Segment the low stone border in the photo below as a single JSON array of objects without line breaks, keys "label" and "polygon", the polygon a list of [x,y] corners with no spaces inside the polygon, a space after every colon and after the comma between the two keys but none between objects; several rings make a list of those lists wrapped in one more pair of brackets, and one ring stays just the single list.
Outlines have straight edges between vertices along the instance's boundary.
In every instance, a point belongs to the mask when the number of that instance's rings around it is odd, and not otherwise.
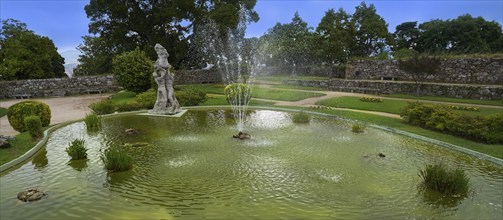
[{"label": "low stone border", "polygon": [[[503,167],[503,160],[495,157],[478,152],[465,148],[438,140],[407,132],[382,126],[372,124],[368,124],[370,127],[402,135],[434,144],[464,153],[481,159],[489,161]],[[45,145],[49,137],[49,133],[66,125],[84,120],[82,119],[79,120],[69,121],[52,126],[44,132],[44,137],[30,150],[21,156],[11,161],[0,166],[0,173],[5,171],[29,159]],[[292,112],[299,112],[303,111],[312,115],[316,115],[325,117],[336,118],[342,120],[351,122],[355,120],[329,114],[310,111],[295,109],[291,109],[276,107],[248,106],[249,109],[274,110]],[[103,117],[116,116],[130,114],[139,114],[147,112],[147,110],[117,113],[102,115]],[[192,109],[231,108],[230,106],[201,106],[183,107],[183,109]]]},{"label": "low stone border", "polygon": [[51,127],[44,131],[44,134],[41,140],[32,148],[19,157],[0,166],[0,173],[5,171],[19,164],[24,162],[29,159],[36,153],[46,144],[49,137],[49,133],[55,130],[72,123],[80,121],[81,120],[77,120],[75,121],[71,121],[65,122],[51,126]]}]

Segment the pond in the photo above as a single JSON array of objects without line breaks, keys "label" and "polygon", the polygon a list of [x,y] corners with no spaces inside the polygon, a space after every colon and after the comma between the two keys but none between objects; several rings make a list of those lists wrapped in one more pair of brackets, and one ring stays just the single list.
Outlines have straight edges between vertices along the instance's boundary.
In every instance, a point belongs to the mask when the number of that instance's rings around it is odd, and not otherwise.
[{"label": "pond", "polygon": [[[74,123],[61,128],[52,133],[46,146],[31,161],[0,175],[0,219],[52,218],[65,219],[78,218],[85,219],[98,218],[113,219],[130,218],[183,219],[365,219],[503,219],[503,168],[493,163],[418,140],[369,127],[362,135],[350,132],[352,123],[334,118],[312,116],[309,124],[296,124],[292,122],[292,113],[267,110],[249,111],[244,129],[253,136],[250,140],[242,140],[231,138],[235,132],[235,122],[229,110],[190,110],[180,118],[156,117],[133,114],[105,117],[102,130],[88,133],[83,122]],[[471,193],[465,198],[445,198],[438,194],[420,189],[419,169],[426,164],[441,161],[452,167],[461,167],[471,180]],[[125,172],[113,173],[106,171],[99,155],[112,144],[149,143],[144,146],[125,146],[135,161],[133,169]],[[76,137],[85,139],[89,159],[70,163],[65,149]],[[16,199],[17,193],[31,187],[36,187],[46,192],[47,196],[38,201],[26,203]],[[125,134],[127,128],[134,128],[139,133]],[[379,152],[386,157],[378,157]]]}]

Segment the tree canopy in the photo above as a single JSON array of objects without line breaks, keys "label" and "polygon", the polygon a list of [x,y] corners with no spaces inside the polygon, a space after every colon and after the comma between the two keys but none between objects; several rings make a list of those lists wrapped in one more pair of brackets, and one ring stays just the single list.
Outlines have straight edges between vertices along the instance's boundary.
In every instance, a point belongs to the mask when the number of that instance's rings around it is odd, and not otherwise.
[{"label": "tree canopy", "polygon": [[245,13],[246,21],[253,22],[258,20],[258,15],[253,9],[257,0],[174,0],[170,1],[148,0],[91,0],[85,8],[86,14],[90,18],[89,31],[92,36],[84,36],[84,44],[79,46],[83,54],[80,59],[80,63],[76,74],[85,75],[107,73],[111,70],[111,59],[117,54],[133,50],[137,47],[144,51],[151,59],[155,59],[156,54],[153,48],[155,44],[159,43],[165,47],[170,55],[169,61],[176,69],[189,58],[188,52],[190,43],[189,39],[191,35],[198,31],[198,27],[203,24],[206,19],[213,19],[223,33],[230,28],[236,27],[239,23],[240,13]]},{"label": "tree canopy", "polygon": [[36,34],[32,31],[27,29],[27,25],[17,20],[11,19],[2,20],[2,28],[0,32],[0,80],[11,80],[34,79],[62,77],[66,76],[64,69],[64,59],[57,51],[57,49],[51,39]]}]

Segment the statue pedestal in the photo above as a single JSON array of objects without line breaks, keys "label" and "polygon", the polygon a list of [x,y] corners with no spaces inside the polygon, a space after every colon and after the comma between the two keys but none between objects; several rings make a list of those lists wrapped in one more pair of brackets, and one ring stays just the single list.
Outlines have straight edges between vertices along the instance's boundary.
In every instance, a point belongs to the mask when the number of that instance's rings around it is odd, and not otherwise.
[{"label": "statue pedestal", "polygon": [[187,109],[181,109],[178,113],[174,114],[161,114],[157,112],[156,113],[152,113],[151,110],[146,113],[141,113],[137,115],[149,116],[164,117],[172,117],[176,118],[177,117],[181,117],[184,113],[188,111]]}]

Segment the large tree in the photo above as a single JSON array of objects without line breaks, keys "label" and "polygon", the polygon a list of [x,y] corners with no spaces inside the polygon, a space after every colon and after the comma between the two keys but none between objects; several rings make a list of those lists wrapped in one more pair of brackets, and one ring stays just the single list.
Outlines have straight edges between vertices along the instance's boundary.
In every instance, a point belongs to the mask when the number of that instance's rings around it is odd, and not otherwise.
[{"label": "large tree", "polygon": [[501,25],[494,21],[487,21],[481,17],[474,18],[470,15],[466,14],[452,20],[440,20],[438,19],[423,23],[419,25],[420,36],[418,41],[419,43],[417,50],[421,52],[434,53],[453,53],[457,54],[480,53],[503,52],[503,34]]},{"label": "large tree", "polygon": [[375,6],[371,3],[368,7],[364,1],[358,7],[357,5],[355,12],[351,18],[352,27],[354,27],[354,42],[351,51],[351,56],[363,57],[374,56],[384,51],[386,47],[392,39],[391,35],[388,31],[388,25],[382,17],[377,14]]},{"label": "large tree", "polygon": [[[177,69],[185,60],[190,58],[187,54],[189,46],[189,38],[206,19],[212,19],[217,23],[220,30],[224,30],[238,26],[240,13],[245,13],[248,21],[258,21],[258,15],[253,9],[257,0],[174,0],[170,1],[148,0],[91,0],[85,8],[86,14],[91,20],[89,26],[90,38],[99,38],[85,41],[80,47],[83,54],[80,60],[80,69],[87,70],[85,74],[100,74],[111,69],[110,62],[112,57],[120,53],[133,50],[137,47],[144,51],[151,59],[155,59],[154,44],[159,43],[165,47],[170,55],[169,62]],[[103,64],[103,68],[95,69],[93,64],[97,62]],[[94,54],[99,54],[99,58],[94,58]],[[92,61],[97,59],[101,61]]]},{"label": "large tree", "polygon": [[396,26],[396,30],[394,33],[394,40],[393,51],[398,51],[402,49],[417,49],[418,39],[420,35],[420,32],[417,26],[417,21],[414,22],[405,22],[400,24]]},{"label": "large tree", "polygon": [[32,31],[27,29],[27,25],[17,20],[11,19],[2,20],[2,28],[0,32],[0,80],[10,80],[33,79],[49,78],[62,77],[66,76],[64,72],[64,59],[58,52],[53,42],[49,38],[38,35]]},{"label": "large tree", "polygon": [[320,36],[320,42],[317,55],[324,62],[331,64],[337,64],[344,63],[347,61],[349,54],[351,45],[353,42],[354,28],[350,20],[352,16],[346,12],[341,8],[336,12],[333,8],[327,11],[316,29],[316,33]]}]

